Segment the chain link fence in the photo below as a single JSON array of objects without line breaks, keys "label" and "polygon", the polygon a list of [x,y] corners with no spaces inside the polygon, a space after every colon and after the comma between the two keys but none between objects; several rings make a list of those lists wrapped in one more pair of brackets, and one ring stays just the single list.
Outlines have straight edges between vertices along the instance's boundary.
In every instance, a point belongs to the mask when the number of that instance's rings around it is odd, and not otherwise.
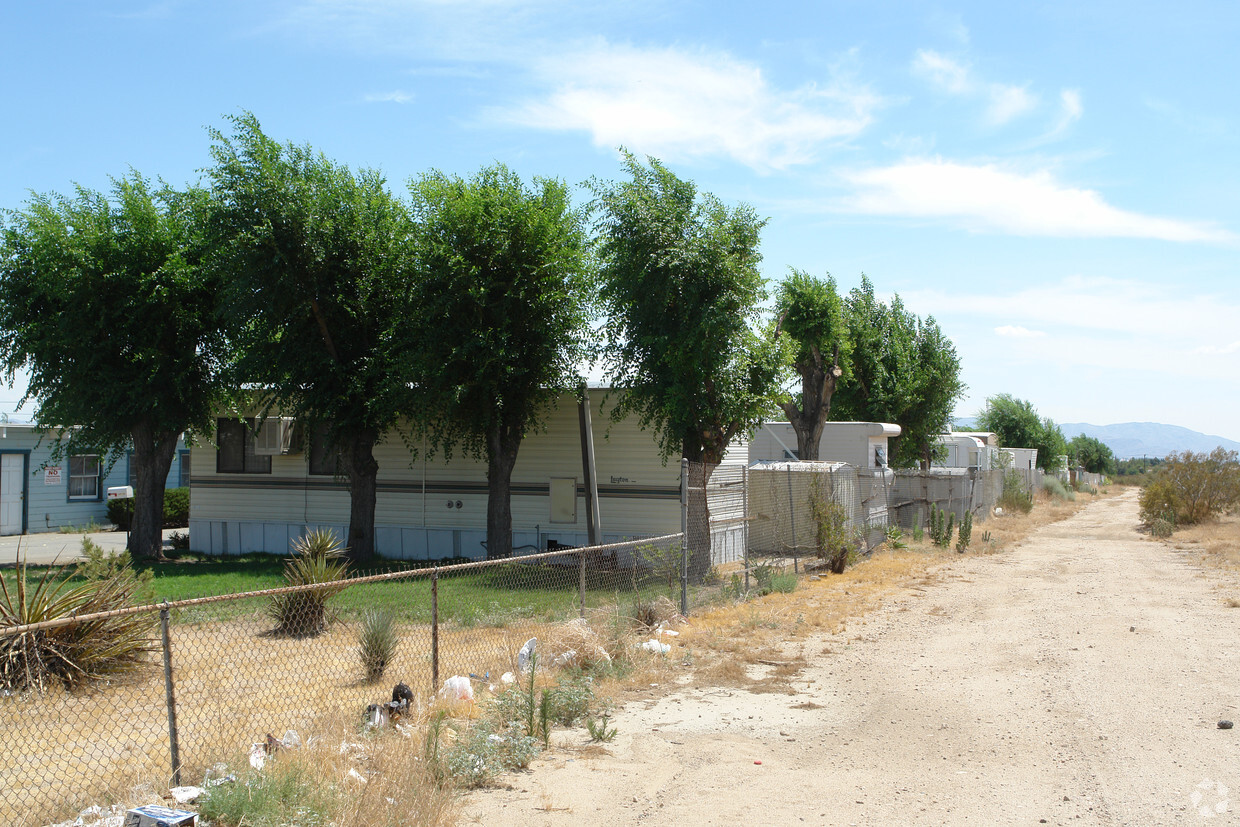
[{"label": "chain link fence", "polygon": [[[718,602],[791,587],[806,567],[833,566],[881,544],[888,526],[926,525],[931,502],[960,516],[966,509],[983,519],[1002,491],[1002,472],[896,472],[823,462],[789,462],[713,466],[682,462],[682,532],[586,548],[561,547],[501,560],[426,567],[359,576],[328,584],[190,599],[0,628],[0,823],[34,827],[141,788],[149,801],[178,783],[199,783],[217,762],[243,762],[252,745],[277,744],[291,731],[300,739],[337,736],[360,727],[364,710],[380,715],[394,683],[406,683],[420,704],[439,691],[450,676],[487,686],[518,670],[518,653],[529,638],[538,638],[539,657],[560,666],[586,666],[616,656],[632,643],[632,630]],[[91,642],[118,666],[123,659],[108,650],[113,623],[130,622],[131,667],[90,679],[72,664],[82,644]],[[46,672],[43,689],[32,688],[29,670]]]}]

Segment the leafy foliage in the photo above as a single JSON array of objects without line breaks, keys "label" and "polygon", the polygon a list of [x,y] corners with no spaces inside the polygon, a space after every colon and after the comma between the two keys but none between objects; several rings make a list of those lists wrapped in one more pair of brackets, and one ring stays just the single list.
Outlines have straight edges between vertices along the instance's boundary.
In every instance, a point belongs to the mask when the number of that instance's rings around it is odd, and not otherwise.
[{"label": "leafy foliage", "polygon": [[644,426],[653,428],[664,458],[683,456],[695,462],[718,463],[734,436],[751,430],[761,419],[778,377],[777,347],[755,333],[758,309],[765,295],[764,280],[759,271],[758,238],[764,222],[747,205],[729,209],[712,195],[699,193],[693,183],[679,178],[654,158],[644,164],[627,152],[623,163],[631,179],[621,182],[592,182],[601,264],[600,295],[608,315],[603,331],[607,341],[606,365],[612,380],[625,389],[612,413],[617,418],[634,412]]},{"label": "leafy foliage", "polygon": [[352,499],[348,545],[354,559],[373,555],[377,464],[372,451],[379,437],[415,406],[409,396],[422,378],[411,372],[422,364],[409,356],[404,330],[429,323],[416,315],[410,292],[417,276],[409,271],[411,230],[407,212],[388,191],[381,173],[368,169],[356,173],[303,145],[283,145],[265,135],[252,114],[231,118],[235,133],[230,137],[212,129],[214,166],[207,171],[212,186],[214,239],[219,248],[215,266],[228,275],[224,291],[235,383],[261,389],[258,402],[264,412],[277,405],[280,414],[327,427],[329,440],[340,452]]},{"label": "leafy foliage", "polygon": [[[189,488],[173,488],[165,490],[162,506],[163,520],[161,528],[175,528],[188,526],[189,518],[190,493]],[[130,530],[134,512],[134,498],[119,498],[106,501],[108,519],[120,530]]]},{"label": "leafy foliage", "polygon": [[1194,524],[1212,519],[1240,505],[1240,460],[1236,451],[1228,451],[1219,446],[1208,454],[1188,451],[1170,454],[1159,467],[1153,480],[1142,490],[1139,502],[1141,516],[1148,524],[1160,519],[1173,525]]},{"label": "leafy foliage", "polygon": [[[144,665],[146,653],[157,649],[151,632],[159,620],[154,612],[143,612],[58,626],[0,637],[0,689],[43,691],[57,682],[70,689],[136,671]],[[0,577],[0,627],[33,624],[129,607],[149,591],[150,574],[139,577],[130,566],[128,555],[107,555],[87,538],[83,540],[85,559],[74,572],[85,581],[72,586],[64,567],[48,567],[37,582],[28,582],[24,560],[18,559],[17,574],[12,589]]]},{"label": "leafy foliage", "polygon": [[973,515],[971,511],[965,511],[964,515],[960,523],[958,531],[958,535],[955,548],[957,552],[962,553],[968,548],[971,542],[971,535],[973,520]]},{"label": "leafy foliage", "polygon": [[906,310],[897,294],[888,305],[876,299],[872,283],[864,275],[861,284],[850,292],[844,302],[851,342],[849,358],[836,388],[832,414],[835,419],[899,423],[902,434],[893,439],[891,465],[898,467],[927,466],[933,458],[936,436],[946,430],[954,404],[966,390],[960,378],[960,363],[953,344],[942,332],[932,317],[923,320]]},{"label": "leafy foliage", "polygon": [[416,417],[433,443],[448,452],[456,444],[488,460],[488,557],[505,557],[511,553],[510,477],[523,437],[539,426],[546,411],[563,391],[580,385],[579,366],[585,361],[589,306],[589,262],[583,216],[571,206],[565,183],[537,178],[529,188],[507,167],[495,164],[467,180],[441,173],[426,174],[412,183],[412,213],[416,223],[418,269],[417,305],[431,323],[402,326],[413,342],[406,350],[419,360],[421,381],[428,392]]},{"label": "leafy foliage", "polygon": [[166,185],[156,188],[136,173],[113,182],[111,197],[79,186],[74,197],[35,195],[22,210],[7,212],[0,240],[0,372],[11,385],[18,370],[28,373],[26,397],[36,400],[35,418],[51,435],[54,461],[79,453],[97,453],[113,462],[132,444],[139,512],[129,542],[134,556],[160,556],[159,504],[179,434],[189,428],[206,426],[225,389],[219,367],[220,339],[216,317],[216,287],[203,263],[208,249],[205,239],[207,195],[200,189],[177,191]]},{"label": "leafy foliage", "polygon": [[801,393],[780,400],[780,405],[797,435],[799,459],[816,461],[823,426],[829,416],[832,397],[842,370],[840,366],[849,360],[851,345],[843,303],[833,278],[818,279],[796,269],[779,286],[776,296],[777,335],[787,336],[790,366],[801,380]]},{"label": "leafy foliage", "polygon": [[847,524],[848,510],[835,499],[830,480],[824,475],[814,474],[811,480],[808,503],[811,516],[815,522],[816,555],[827,563],[833,573],[842,574],[853,556],[854,550]]},{"label": "leafy foliage", "polygon": [[1023,477],[1014,470],[1010,469],[1005,472],[1002,491],[999,498],[998,505],[1007,511],[1017,511],[1027,514],[1033,509],[1033,496]]},{"label": "leafy foliage", "polygon": [[1052,419],[1040,417],[1030,401],[1018,399],[1009,394],[1000,394],[987,399],[985,406],[977,417],[976,426],[979,430],[992,432],[998,435],[1000,443],[1003,447],[1037,448],[1037,466],[1050,474],[1061,466],[1060,457],[1068,453],[1067,442]]},{"label": "leafy foliage", "polygon": [[287,586],[307,586],[327,584],[319,588],[273,595],[267,613],[277,623],[276,632],[280,634],[299,636],[317,635],[325,630],[328,624],[327,604],[330,599],[344,590],[348,564],[345,554],[333,532],[327,528],[309,531],[293,543],[293,555],[285,562],[284,575]]},{"label": "leafy foliage", "polygon": [[1072,439],[1068,444],[1068,453],[1070,462],[1075,466],[1084,467],[1087,472],[1100,474],[1113,475],[1117,473],[1118,467],[1115,457],[1109,446],[1095,438],[1089,437],[1082,433]]}]

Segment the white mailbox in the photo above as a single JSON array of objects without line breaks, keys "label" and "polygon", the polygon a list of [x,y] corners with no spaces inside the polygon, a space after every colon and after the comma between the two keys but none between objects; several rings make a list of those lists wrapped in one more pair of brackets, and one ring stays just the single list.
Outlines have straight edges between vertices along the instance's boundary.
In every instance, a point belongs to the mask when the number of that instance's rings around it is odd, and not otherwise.
[{"label": "white mailbox", "polygon": [[134,494],[132,486],[107,487],[107,500],[126,498],[133,498]]}]

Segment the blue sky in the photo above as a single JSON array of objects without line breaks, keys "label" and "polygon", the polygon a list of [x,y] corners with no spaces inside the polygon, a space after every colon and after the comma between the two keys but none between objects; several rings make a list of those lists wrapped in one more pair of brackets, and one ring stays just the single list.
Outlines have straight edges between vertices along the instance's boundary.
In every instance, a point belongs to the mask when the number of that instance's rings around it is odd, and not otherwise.
[{"label": "blue sky", "polygon": [[[349,165],[380,167],[399,193],[408,178],[433,167],[465,175],[498,160],[523,174],[561,177],[571,183],[620,176],[617,146],[656,156],[727,202],[746,201],[770,219],[761,242],[766,276],[777,281],[791,266],[834,277],[847,290],[866,272],[880,293],[898,292],[915,313],[934,316],[957,344],[970,394],[957,411],[969,416],[993,393],[1015,393],[1060,422],[1162,421],[1240,440],[1240,300],[1235,289],[1240,249],[1239,9],[1233,3],[1047,2],[1018,4],[903,2],[740,3],[672,2],[589,3],[578,0],[322,0],[123,3],[5,3],[0,45],[6,128],[0,132],[0,208],[20,207],[31,192],[68,192],[75,183],[99,189],[129,168],[182,185],[208,164],[208,126],[226,128],[224,116],[250,109],[274,138],[308,143]],[[21,390],[0,388],[0,411],[12,412]]]}]

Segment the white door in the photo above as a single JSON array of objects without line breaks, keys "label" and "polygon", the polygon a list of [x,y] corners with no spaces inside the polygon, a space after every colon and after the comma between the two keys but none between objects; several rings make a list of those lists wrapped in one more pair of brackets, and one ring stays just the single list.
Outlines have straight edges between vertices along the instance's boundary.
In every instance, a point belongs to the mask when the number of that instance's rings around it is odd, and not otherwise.
[{"label": "white door", "polygon": [[17,454],[2,454],[0,458],[0,535],[16,535],[22,533],[22,519],[24,492],[23,455]]}]

